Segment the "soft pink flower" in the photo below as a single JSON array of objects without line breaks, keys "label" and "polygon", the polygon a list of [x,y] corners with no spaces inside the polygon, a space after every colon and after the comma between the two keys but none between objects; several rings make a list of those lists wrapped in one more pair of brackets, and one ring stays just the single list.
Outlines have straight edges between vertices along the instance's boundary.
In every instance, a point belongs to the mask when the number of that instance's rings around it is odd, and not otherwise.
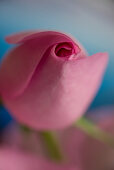
[{"label": "soft pink flower", "polygon": [[77,41],[62,33],[51,31],[46,31],[44,32],[27,32],[14,35],[10,36],[6,38],[7,42],[14,44],[20,44],[9,52],[3,60],[0,70],[0,93],[2,96],[3,101],[5,105],[11,113],[19,122],[32,127],[33,128],[42,130],[45,129],[59,129],[68,126],[73,123],[77,119],[82,116],[88,107],[95,95],[98,89],[102,79],[107,63],[108,56],[107,53],[98,53],[92,56],[88,57],[85,51],[81,45]]}]

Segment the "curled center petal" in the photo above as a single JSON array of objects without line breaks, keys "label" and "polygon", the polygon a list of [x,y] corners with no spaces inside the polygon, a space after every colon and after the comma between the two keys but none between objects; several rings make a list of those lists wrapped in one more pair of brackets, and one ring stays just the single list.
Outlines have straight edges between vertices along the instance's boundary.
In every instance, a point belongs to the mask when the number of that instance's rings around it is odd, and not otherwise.
[{"label": "curled center petal", "polygon": [[61,57],[69,58],[70,56],[75,54],[75,55],[79,53],[80,52],[80,48],[76,45],[75,45],[70,42],[65,42],[57,44],[56,49],[55,47],[55,52],[56,56]]}]

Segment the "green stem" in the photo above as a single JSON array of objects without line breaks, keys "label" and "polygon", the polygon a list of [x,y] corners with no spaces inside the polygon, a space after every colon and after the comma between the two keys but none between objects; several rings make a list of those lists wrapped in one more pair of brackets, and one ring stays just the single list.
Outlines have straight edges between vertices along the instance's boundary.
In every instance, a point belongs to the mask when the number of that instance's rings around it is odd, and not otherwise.
[{"label": "green stem", "polygon": [[64,159],[62,152],[60,148],[59,141],[58,143],[57,136],[51,132],[40,132],[40,134],[42,138],[46,149],[48,154],[50,157],[52,159],[56,161],[63,161]]},{"label": "green stem", "polygon": [[113,148],[114,148],[114,136],[113,136],[109,133],[104,131],[98,127],[93,123],[89,120],[83,117],[81,119],[76,122],[75,126],[82,130],[84,132],[91,137],[104,143],[108,145]]}]

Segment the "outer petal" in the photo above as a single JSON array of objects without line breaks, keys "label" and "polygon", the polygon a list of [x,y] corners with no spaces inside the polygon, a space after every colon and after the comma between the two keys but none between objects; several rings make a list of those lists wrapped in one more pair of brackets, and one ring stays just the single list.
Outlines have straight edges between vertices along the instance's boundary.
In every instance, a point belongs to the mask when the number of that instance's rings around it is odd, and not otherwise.
[{"label": "outer petal", "polygon": [[[11,43],[22,43],[20,46],[16,47],[8,53],[4,59],[2,64],[0,68],[0,92],[1,94],[9,97],[13,97],[18,95],[22,93],[25,89],[29,83],[34,73],[36,68],[40,62],[47,49],[53,45],[64,42],[70,42],[74,43],[74,41],[69,37],[65,34],[57,32],[51,31],[47,31],[43,32],[27,32],[14,35],[7,37],[7,41]],[[80,55],[85,55],[85,51],[82,49]],[[81,46],[79,47],[82,48]]]},{"label": "outer petal", "polygon": [[[81,44],[73,37],[72,36],[65,33],[54,31],[45,31],[37,30],[39,31],[35,30],[37,31],[32,30],[34,31],[29,31],[17,33],[7,36],[5,39],[9,44],[17,44],[25,42],[29,40],[36,39],[34,38],[39,38],[39,36],[47,36],[47,35],[49,36],[44,38],[48,38],[48,42],[50,38],[50,36],[54,36],[53,35],[55,36],[53,40],[55,40],[56,35],[58,38],[58,40],[62,38],[65,37],[72,42],[73,40],[73,42],[77,42],[81,48],[84,54],[86,53],[85,50]],[[61,35],[61,38],[60,37]]]},{"label": "outer petal", "polygon": [[[87,136],[86,134],[79,130],[75,128],[70,128],[70,129],[63,131],[60,136],[61,137],[62,145],[66,153],[66,155],[69,155],[70,160],[69,158],[70,163],[75,164],[79,167],[84,170],[113,170],[114,168],[114,149],[105,145],[102,143]],[[109,132],[113,135],[114,135],[114,107],[110,108],[104,107],[105,108],[98,109],[92,112],[90,112],[90,117],[103,129]]]},{"label": "outer petal", "polygon": [[40,159],[39,159],[33,155],[30,155],[26,153],[22,153],[21,151],[16,150],[12,150],[8,148],[3,148],[5,147],[1,148],[0,149],[0,169],[3,170],[46,170],[44,169],[51,170],[76,170],[76,168],[73,168],[69,166],[61,165],[50,162]]},{"label": "outer petal", "polygon": [[75,60],[65,61],[52,56],[47,57],[47,60],[45,60],[45,67],[41,66],[39,72],[39,67],[36,71],[27,89],[23,93],[23,94],[18,97],[13,99],[3,98],[6,106],[11,112],[14,117],[21,123],[28,125],[36,129],[56,129],[65,127],[70,125],[84,113],[95,95],[98,89],[102,79],[107,63],[107,53],[99,53],[89,57]]},{"label": "outer petal", "polygon": [[16,33],[8,36],[7,35],[5,39],[7,43],[12,44],[18,44],[30,39],[35,37],[37,33],[38,35],[40,31],[26,31],[24,32]]}]

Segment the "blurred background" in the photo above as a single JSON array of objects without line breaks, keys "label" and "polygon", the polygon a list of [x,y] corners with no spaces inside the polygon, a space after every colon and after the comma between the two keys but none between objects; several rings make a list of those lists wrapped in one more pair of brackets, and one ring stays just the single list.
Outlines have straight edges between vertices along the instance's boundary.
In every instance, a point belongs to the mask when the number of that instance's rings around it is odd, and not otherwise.
[{"label": "blurred background", "polygon": [[[5,53],[11,46],[4,42],[4,37],[7,35],[16,32],[25,30],[38,29],[48,30],[48,29],[61,31],[72,34],[76,38],[80,41],[87,50],[90,56],[91,55],[98,52],[103,52],[107,51],[110,56],[108,67],[102,84],[100,89],[97,95],[89,109],[97,108],[101,106],[114,105],[114,1],[112,0],[0,0],[0,61]],[[0,129],[3,129],[12,119],[8,113],[4,108],[0,108]]]}]

